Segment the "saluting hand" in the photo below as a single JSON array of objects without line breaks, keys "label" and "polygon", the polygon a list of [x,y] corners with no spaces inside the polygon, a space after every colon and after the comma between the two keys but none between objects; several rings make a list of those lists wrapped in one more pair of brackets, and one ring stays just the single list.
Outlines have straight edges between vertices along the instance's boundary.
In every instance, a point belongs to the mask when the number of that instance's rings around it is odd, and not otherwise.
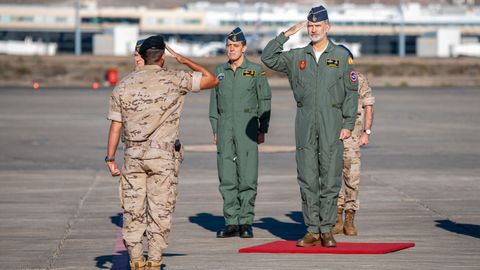
[{"label": "saluting hand", "polygon": [[293,26],[287,30],[284,34],[287,37],[289,37],[296,33],[301,29],[307,26],[307,21],[303,21],[303,22],[298,23]]},{"label": "saluting hand", "polygon": [[261,144],[265,142],[265,133],[258,133],[257,140],[257,144]]},{"label": "saluting hand", "polygon": [[179,63],[184,64],[186,63],[186,58],[181,55],[177,53],[170,47],[166,44],[165,45],[165,46],[167,50]]},{"label": "saluting hand", "polygon": [[348,139],[351,135],[351,131],[347,129],[343,128],[342,128],[340,132],[340,134],[339,139],[343,141],[344,140]]}]

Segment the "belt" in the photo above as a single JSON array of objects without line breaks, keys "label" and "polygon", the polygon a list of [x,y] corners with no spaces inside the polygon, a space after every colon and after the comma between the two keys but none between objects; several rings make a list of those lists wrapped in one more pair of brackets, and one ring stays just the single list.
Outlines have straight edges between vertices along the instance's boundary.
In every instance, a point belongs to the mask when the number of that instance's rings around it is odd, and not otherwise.
[{"label": "belt", "polygon": [[175,147],[175,144],[171,142],[160,142],[152,140],[150,141],[140,141],[142,142],[134,141],[130,141],[126,140],[125,143],[126,147],[147,147],[165,150],[166,151],[174,151]]}]

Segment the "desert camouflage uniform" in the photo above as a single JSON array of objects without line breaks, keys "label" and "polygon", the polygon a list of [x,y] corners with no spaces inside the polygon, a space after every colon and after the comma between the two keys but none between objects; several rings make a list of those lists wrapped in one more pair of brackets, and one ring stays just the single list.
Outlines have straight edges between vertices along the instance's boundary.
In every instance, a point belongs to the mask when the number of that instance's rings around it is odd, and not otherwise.
[{"label": "desert camouflage uniform", "polygon": [[186,94],[191,91],[200,91],[200,85],[201,73],[170,70],[154,65],[147,65],[139,68],[124,78],[112,92],[108,119],[121,122],[124,128],[125,142],[124,164],[122,169],[121,182],[121,191],[122,205],[124,209],[123,226],[123,239],[131,260],[143,260],[143,233],[147,231],[148,247],[148,257],[152,260],[160,260],[162,252],[167,246],[167,238],[171,225],[171,220],[177,197],[177,178],[179,166],[182,158],[182,151],[175,152],[174,143],[178,137],[179,121]]},{"label": "desert camouflage uniform", "polygon": [[358,190],[360,179],[360,171],[361,163],[360,159],[361,155],[360,148],[360,136],[364,133],[365,106],[374,105],[375,99],[373,95],[367,79],[363,74],[357,72],[359,80],[359,89],[358,87],[359,97],[358,107],[354,130],[352,132],[352,136],[344,141],[344,151],[343,156],[344,160],[343,173],[343,184],[339,195],[337,204],[340,208],[344,208],[346,210],[353,210],[357,211],[359,209]]}]

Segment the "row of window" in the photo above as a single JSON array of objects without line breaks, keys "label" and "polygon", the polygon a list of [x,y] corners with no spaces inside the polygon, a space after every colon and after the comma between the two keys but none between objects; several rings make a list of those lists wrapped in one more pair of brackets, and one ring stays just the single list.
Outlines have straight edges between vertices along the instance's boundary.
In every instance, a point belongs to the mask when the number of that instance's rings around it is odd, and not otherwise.
[{"label": "row of window", "polygon": [[[479,27],[480,23],[459,23],[452,22],[448,23],[430,23],[426,24],[412,23],[405,23],[405,26],[412,27],[418,26],[421,27],[433,27],[431,26],[440,27],[450,27],[454,26],[459,27]],[[331,22],[336,26],[395,26],[399,24],[388,22],[366,22],[344,21],[339,22]],[[274,27],[288,27],[298,23],[293,21],[261,21],[261,26]],[[225,21],[223,20],[219,22],[221,26],[236,26],[240,25],[248,26],[252,26],[256,25],[257,21],[247,21],[231,20]]]},{"label": "row of window", "polygon": [[45,16],[37,15],[33,16],[15,15],[0,15],[0,22],[3,23],[28,22],[26,23],[62,23],[73,22],[75,18],[64,16]]},{"label": "row of window", "polygon": [[[47,23],[51,24],[60,23],[74,23],[74,17],[58,16],[40,16],[42,15],[28,16],[0,15],[0,23],[13,23],[17,22],[34,23]],[[170,18],[146,17],[146,25],[200,25],[203,21],[198,18]],[[106,23],[131,24],[140,24],[140,18],[122,17],[84,17],[80,20],[85,24],[102,24]],[[466,23],[458,22],[421,24],[417,23],[406,22],[404,26],[425,26],[448,27],[456,26],[457,27],[478,27],[480,24],[472,22]],[[341,26],[391,26],[396,24],[389,22],[367,22],[345,21],[341,21],[339,22],[332,22],[336,25]],[[255,26],[258,21],[220,20],[220,26],[236,26],[240,25],[249,26]],[[261,21],[261,26],[272,27],[287,27],[297,23],[294,21]]]}]

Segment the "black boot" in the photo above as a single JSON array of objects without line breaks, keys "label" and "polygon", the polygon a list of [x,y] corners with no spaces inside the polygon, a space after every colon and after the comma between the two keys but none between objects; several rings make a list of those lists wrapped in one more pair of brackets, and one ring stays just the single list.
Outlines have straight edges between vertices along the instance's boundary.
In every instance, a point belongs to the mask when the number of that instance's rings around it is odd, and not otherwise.
[{"label": "black boot", "polygon": [[243,238],[253,238],[253,233],[252,226],[250,225],[240,225],[240,237]]},{"label": "black boot", "polygon": [[217,238],[225,238],[237,236],[239,235],[239,229],[238,225],[228,225],[222,230],[217,232]]}]

